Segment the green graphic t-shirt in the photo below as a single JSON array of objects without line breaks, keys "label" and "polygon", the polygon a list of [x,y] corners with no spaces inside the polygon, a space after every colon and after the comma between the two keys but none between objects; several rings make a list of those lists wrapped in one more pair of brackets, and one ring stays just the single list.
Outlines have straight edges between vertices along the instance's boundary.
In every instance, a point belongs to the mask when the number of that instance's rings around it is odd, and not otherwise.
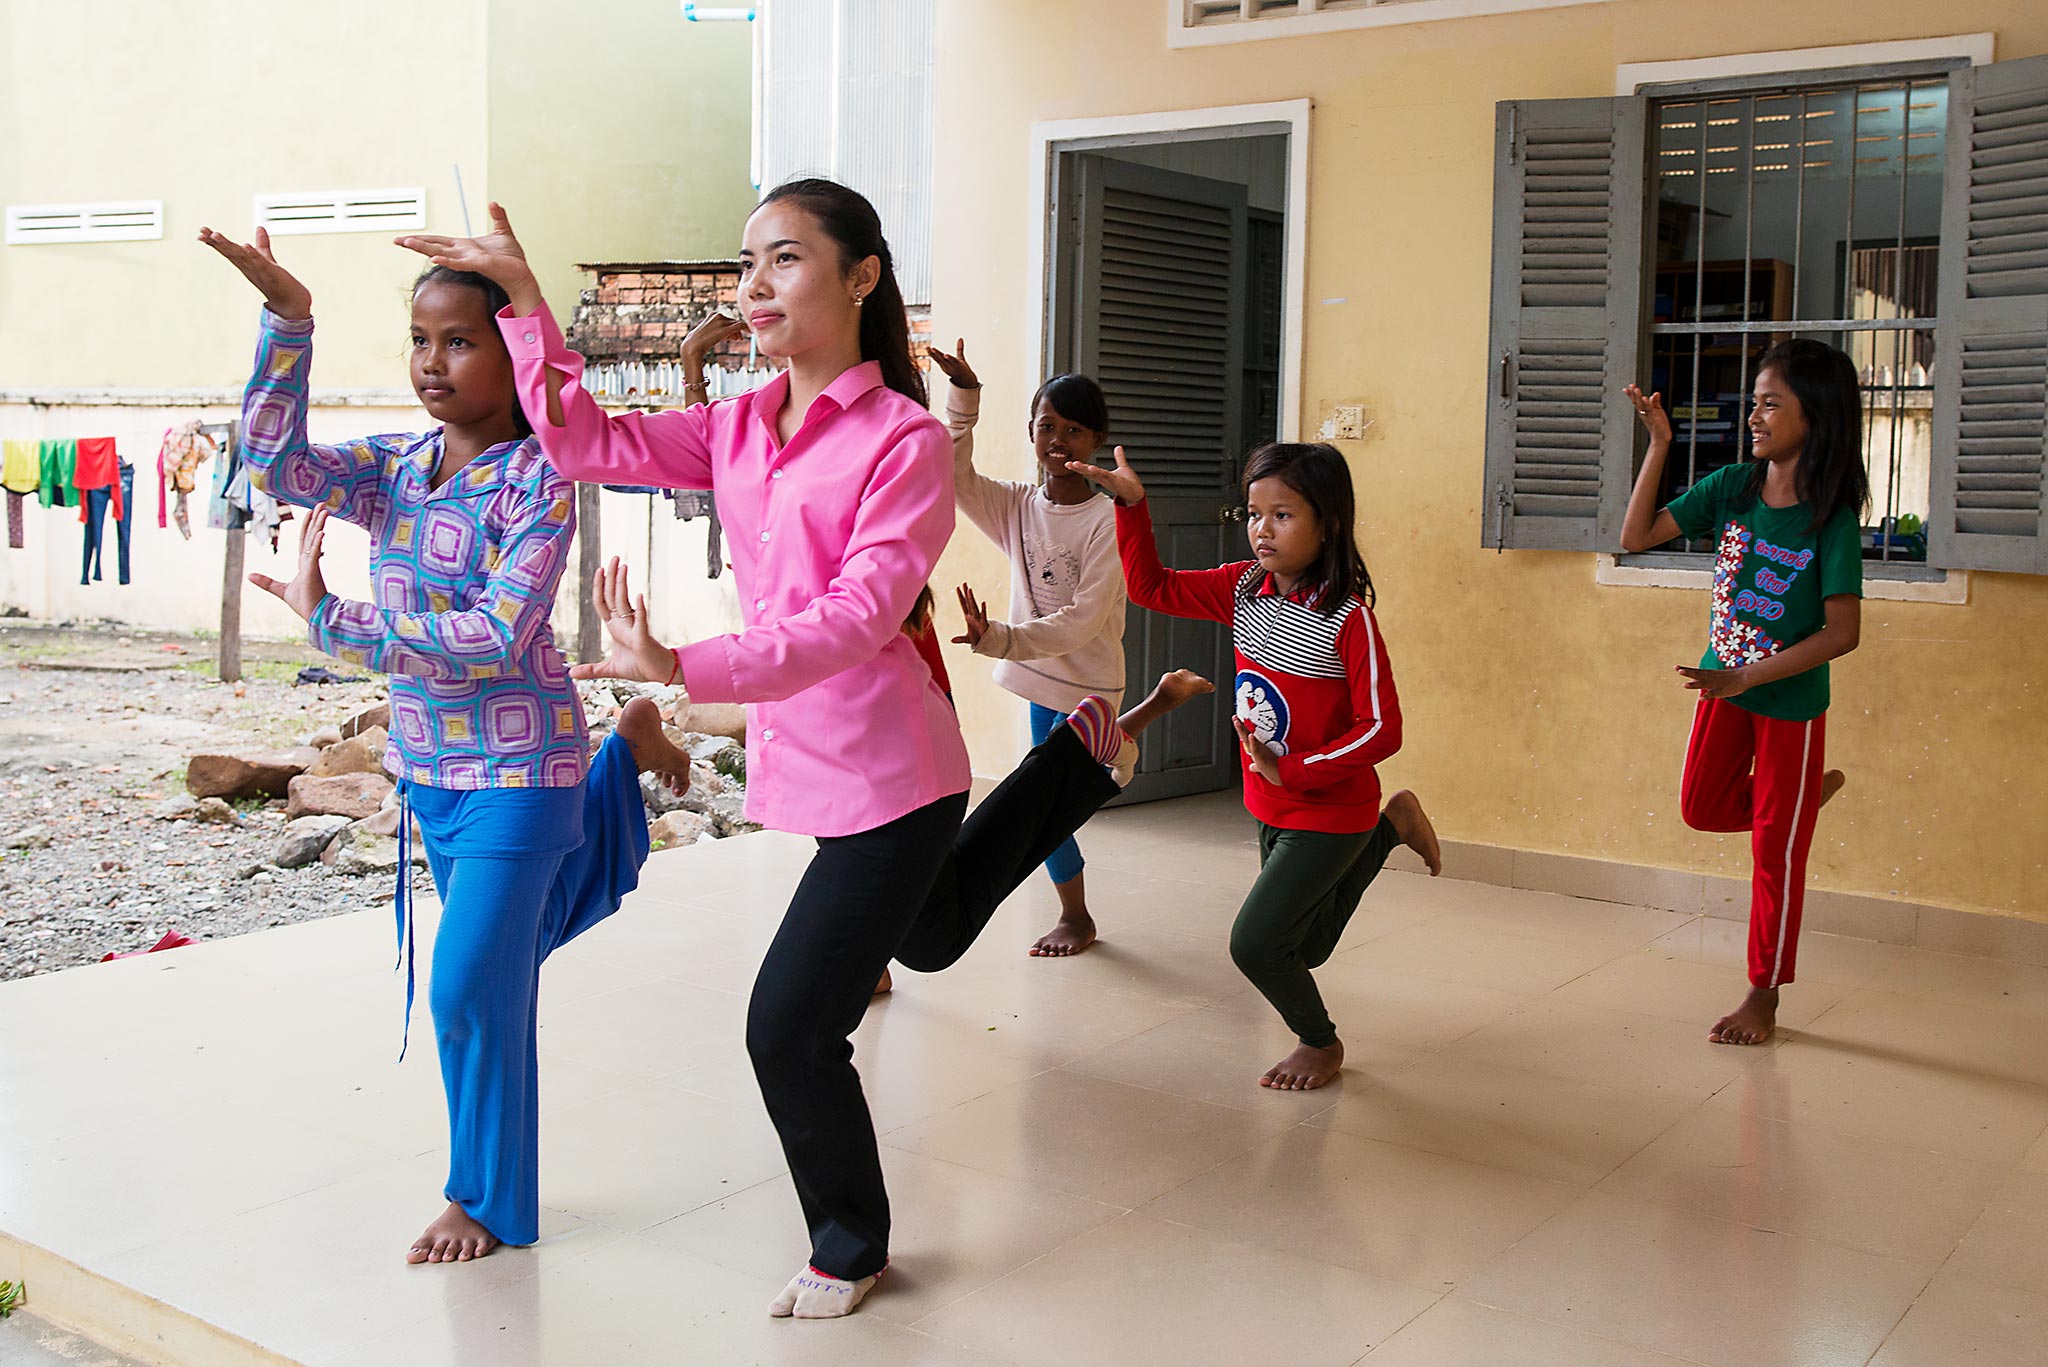
[{"label": "green graphic t-shirt", "polygon": [[[1825,625],[1824,598],[1840,594],[1862,596],[1861,531],[1853,508],[1840,510],[1817,534],[1810,530],[1812,510],[1805,502],[1774,509],[1746,490],[1755,467],[1746,461],[1713,472],[1673,501],[1668,509],[1689,540],[1717,533],[1709,640],[1701,666],[1731,668],[1764,660],[1817,632]],[[1828,665],[1755,687],[1728,700],[1759,715],[1788,720],[1808,720],[1826,711],[1830,697]]]}]

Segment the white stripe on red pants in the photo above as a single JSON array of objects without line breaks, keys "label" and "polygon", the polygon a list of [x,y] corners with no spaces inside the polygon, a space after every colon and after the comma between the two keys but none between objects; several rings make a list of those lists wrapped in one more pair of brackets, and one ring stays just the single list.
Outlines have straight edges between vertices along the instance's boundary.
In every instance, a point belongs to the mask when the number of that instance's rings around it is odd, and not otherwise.
[{"label": "white stripe on red pants", "polygon": [[1754,714],[1729,701],[1702,697],[1697,707],[1681,783],[1681,812],[1688,826],[1706,832],[1751,832],[1753,864],[1748,963],[1752,985],[1773,988],[1793,980],[1807,861],[1819,806],[1824,758],[1825,714],[1806,721],[1783,720]]}]

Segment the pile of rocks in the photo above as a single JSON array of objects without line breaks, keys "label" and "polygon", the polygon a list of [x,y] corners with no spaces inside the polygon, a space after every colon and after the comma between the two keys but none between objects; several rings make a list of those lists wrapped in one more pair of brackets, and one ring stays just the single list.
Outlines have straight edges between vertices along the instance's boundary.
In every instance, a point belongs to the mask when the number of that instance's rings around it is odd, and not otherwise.
[{"label": "pile of rocks", "polygon": [[[156,817],[243,826],[249,822],[232,804],[254,799],[283,803],[283,825],[273,857],[243,870],[247,878],[319,864],[343,875],[394,874],[398,866],[400,805],[395,785],[382,766],[389,726],[389,704],[378,703],[307,737],[303,745],[279,750],[210,752],[192,755],[186,769],[187,793],[156,808]],[[642,789],[655,850],[668,850],[760,829],[743,817],[745,772],[745,711],[737,706],[693,705],[678,689],[611,681],[583,687],[583,699],[593,745],[608,737],[627,701],[645,695],[657,704],[670,737],[693,757],[690,789],[679,797],[645,774]],[[426,859],[414,824],[411,862],[423,868]]]}]

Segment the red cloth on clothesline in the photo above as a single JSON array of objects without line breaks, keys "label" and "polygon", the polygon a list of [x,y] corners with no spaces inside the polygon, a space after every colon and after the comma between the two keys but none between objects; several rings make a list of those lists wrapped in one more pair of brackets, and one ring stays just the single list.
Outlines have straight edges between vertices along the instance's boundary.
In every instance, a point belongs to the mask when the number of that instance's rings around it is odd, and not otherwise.
[{"label": "red cloth on clothesline", "polygon": [[[116,439],[111,437],[78,438],[74,485],[81,492],[111,486],[113,515],[117,522],[124,512]],[[85,500],[81,497],[79,521],[86,521]]]}]

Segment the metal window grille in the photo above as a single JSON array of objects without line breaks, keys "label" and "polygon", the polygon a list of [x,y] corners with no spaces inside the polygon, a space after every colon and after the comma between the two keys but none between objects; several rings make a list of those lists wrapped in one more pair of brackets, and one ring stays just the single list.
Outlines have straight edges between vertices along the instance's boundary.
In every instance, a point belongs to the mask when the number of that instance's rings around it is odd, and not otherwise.
[{"label": "metal window grille", "polygon": [[1863,383],[1863,440],[1874,500],[1864,539],[1867,559],[1925,561],[1930,485],[1939,249],[1948,108],[1947,77],[1931,76],[1809,84],[1739,93],[1688,93],[1655,100],[1651,106],[1649,226],[1656,236],[1647,387],[1663,392],[1675,431],[1662,502],[1748,453],[1747,423],[1757,363],[1771,344],[1794,336],[1815,338],[1848,352]]},{"label": "metal window grille", "polygon": [[1377,19],[1383,12],[1411,10],[1415,13],[1391,19],[1395,22],[1417,21],[1513,11],[1548,4],[1594,3],[1598,0],[1533,0],[1463,0],[1451,5],[1442,0],[1176,0],[1182,29],[1201,29],[1243,24],[1249,21],[1291,19],[1314,15],[1354,15],[1372,11]]},{"label": "metal window grille", "polygon": [[411,188],[256,195],[254,202],[255,223],[275,235],[283,235],[369,231],[403,231],[425,229],[425,189]]}]

